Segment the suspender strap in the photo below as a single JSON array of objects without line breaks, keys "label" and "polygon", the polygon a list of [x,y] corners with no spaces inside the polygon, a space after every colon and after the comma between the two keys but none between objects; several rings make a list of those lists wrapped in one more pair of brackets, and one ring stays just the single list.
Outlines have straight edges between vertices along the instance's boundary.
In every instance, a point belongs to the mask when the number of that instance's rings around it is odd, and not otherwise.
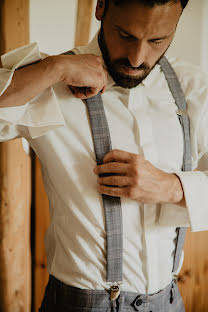
[{"label": "suspender strap", "polygon": [[190,139],[190,128],[189,119],[186,111],[187,107],[185,96],[182,89],[175,72],[165,57],[163,57],[160,61],[161,68],[165,75],[170,90],[175,100],[177,107],[178,105],[178,109],[177,113],[183,130],[184,138],[184,146],[183,171],[191,171],[192,169],[192,153]]},{"label": "suspender strap", "polygon": [[[122,215],[120,197],[114,197],[102,194],[103,201],[105,214],[106,230],[107,240],[106,244],[107,254],[107,282],[121,282],[123,269],[122,265],[123,261],[123,234]],[[93,97],[86,100],[86,103],[89,115],[90,120],[95,151],[98,164],[102,164],[104,156],[110,151],[112,150],[111,146],[111,142],[109,130],[103,104],[100,92],[98,95]]]},{"label": "suspender strap", "polygon": [[[107,282],[121,282],[123,269],[122,265],[123,261],[123,233],[121,203],[119,197],[113,197],[105,195],[102,195],[105,215],[107,242],[106,254],[107,262]],[[192,170],[192,166],[189,118],[186,112],[186,102],[185,97],[177,77],[171,66],[165,57],[162,57],[159,63],[165,76],[172,94],[178,107],[177,113],[183,130],[184,138],[184,144],[183,171],[188,171]],[[111,150],[111,143],[109,130],[102,100],[100,92],[97,96],[90,98],[85,101],[87,106],[90,120],[94,146],[97,162],[98,164],[102,164],[104,156]],[[174,272],[178,269],[185,238],[186,228],[177,228],[177,233],[175,253],[174,257],[173,272]],[[75,54],[70,51],[63,54]]]},{"label": "suspender strap", "polygon": [[[121,202],[119,197],[114,197],[102,194],[105,217],[106,233],[106,246],[107,274],[106,278],[107,282],[116,283],[122,282],[123,266],[123,230],[122,217]],[[96,155],[96,160],[98,165],[103,164],[103,159],[106,154],[112,150],[110,134],[102,100],[101,93],[95,96],[85,100],[89,116],[95,153]],[[71,51],[63,53],[66,55],[70,55],[75,54]]]},{"label": "suspender strap", "polygon": [[[187,113],[187,106],[185,96],[182,89],[175,72],[165,57],[162,57],[159,63],[160,63],[162,70],[164,73],[170,90],[175,100],[175,102],[178,107],[177,113],[183,130],[184,140],[184,147],[183,164],[182,171],[192,171],[192,153],[191,149],[190,130],[190,126],[189,119]],[[177,229],[178,234],[176,238],[176,245],[174,257],[173,272],[177,271],[179,265],[182,252],[185,240],[186,228],[181,227]]]}]

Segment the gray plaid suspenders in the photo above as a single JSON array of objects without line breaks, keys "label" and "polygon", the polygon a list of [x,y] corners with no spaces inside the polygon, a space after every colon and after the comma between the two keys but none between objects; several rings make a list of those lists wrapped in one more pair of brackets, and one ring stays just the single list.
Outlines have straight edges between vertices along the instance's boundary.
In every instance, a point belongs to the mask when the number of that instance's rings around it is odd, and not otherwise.
[{"label": "gray plaid suspenders", "polygon": [[[191,149],[190,128],[190,124],[188,115],[186,110],[187,106],[185,96],[182,89],[177,77],[172,67],[164,56],[159,62],[164,73],[169,86],[169,88],[175,100],[175,102],[178,107],[177,114],[183,130],[184,142],[184,149],[183,160],[182,171],[192,171],[192,153]],[[176,272],[179,266],[180,259],[184,244],[186,231],[186,228],[182,227],[177,228],[178,236],[177,234],[175,253],[174,257],[173,272]]]},{"label": "gray plaid suspenders", "polygon": [[[114,300],[120,295],[120,284],[122,283],[123,261],[123,236],[122,215],[121,202],[119,197],[113,197],[105,195],[102,195],[105,214],[106,236],[106,240],[107,274],[106,279],[110,286],[110,299]],[[190,130],[189,119],[186,110],[186,102],[185,97],[177,77],[173,69],[165,57],[162,57],[159,63],[168,83],[171,92],[178,107],[177,114],[183,130],[184,138],[184,154],[182,171],[192,171],[192,158],[190,136]],[[100,92],[99,94],[89,99],[85,100],[90,120],[91,127],[94,146],[96,156],[97,164],[102,164],[104,156],[111,150],[111,142],[109,130],[102,99]],[[177,271],[179,264],[184,244],[186,229],[181,227],[177,229],[176,244],[173,267],[173,274]],[[72,51],[64,53],[67,54],[74,54]]]}]

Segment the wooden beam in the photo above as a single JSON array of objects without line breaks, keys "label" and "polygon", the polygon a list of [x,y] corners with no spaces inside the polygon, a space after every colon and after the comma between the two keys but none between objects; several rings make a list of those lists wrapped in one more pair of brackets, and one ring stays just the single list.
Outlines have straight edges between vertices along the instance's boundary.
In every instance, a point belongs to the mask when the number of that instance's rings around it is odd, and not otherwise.
[{"label": "wooden beam", "polygon": [[34,283],[35,287],[34,292],[35,312],[39,312],[38,311],[42,302],[46,286],[48,281],[49,275],[46,268],[47,262],[44,243],[45,234],[50,222],[49,205],[47,196],[44,187],[43,183],[40,163],[39,159],[35,156],[35,264],[34,273],[35,271],[34,279]]},{"label": "wooden beam", "polygon": [[[31,267],[30,244],[30,209],[31,187],[31,167],[30,156],[24,152],[21,138],[10,142],[0,144],[0,311],[9,312],[19,311],[24,312],[30,311],[31,299]],[[17,47],[27,44],[29,41],[29,0],[6,0],[0,2],[0,16],[1,20],[0,31],[1,39],[0,50],[0,54],[7,52]]]},{"label": "wooden beam", "polygon": [[200,312],[208,311],[208,298],[207,294],[208,272],[208,254],[206,249],[208,237],[208,233],[206,232],[191,233],[189,228],[187,232],[184,251],[185,255],[183,267],[180,273],[179,278],[179,287],[186,307],[186,311],[191,312]]},{"label": "wooden beam", "polygon": [[93,4],[93,0],[78,0],[77,20],[76,30],[75,41],[75,46],[79,46],[86,45],[88,42],[90,37],[91,25],[92,16]]}]

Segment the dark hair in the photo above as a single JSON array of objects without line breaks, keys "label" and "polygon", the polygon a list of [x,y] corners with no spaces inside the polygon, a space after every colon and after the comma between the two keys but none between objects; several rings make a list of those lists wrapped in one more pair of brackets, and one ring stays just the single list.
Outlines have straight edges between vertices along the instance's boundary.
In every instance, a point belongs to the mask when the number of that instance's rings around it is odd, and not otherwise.
[{"label": "dark hair", "polygon": [[[179,1],[181,2],[181,5],[183,9],[187,6],[189,0],[137,0],[138,2],[146,6],[153,7],[156,5],[163,5],[169,2],[175,2],[175,3]],[[115,5],[118,5],[125,2],[129,2],[132,0],[106,0],[106,8],[107,8],[110,1],[113,1]]]}]

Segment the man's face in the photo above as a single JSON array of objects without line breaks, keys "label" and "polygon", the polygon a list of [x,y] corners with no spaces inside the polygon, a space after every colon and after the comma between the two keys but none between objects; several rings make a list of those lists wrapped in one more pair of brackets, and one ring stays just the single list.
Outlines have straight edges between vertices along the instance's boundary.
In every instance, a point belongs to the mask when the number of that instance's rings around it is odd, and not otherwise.
[{"label": "man's face", "polygon": [[110,1],[106,14],[102,19],[104,9],[97,6],[96,16],[101,22],[101,30],[99,36],[99,43],[107,69],[114,80],[118,85],[124,88],[131,88],[135,87],[143,81],[166,51],[173,39],[178,21],[182,11],[180,1],[176,3],[170,3],[163,5],[158,5],[152,8],[144,6],[135,1],[129,2],[116,6]]}]

